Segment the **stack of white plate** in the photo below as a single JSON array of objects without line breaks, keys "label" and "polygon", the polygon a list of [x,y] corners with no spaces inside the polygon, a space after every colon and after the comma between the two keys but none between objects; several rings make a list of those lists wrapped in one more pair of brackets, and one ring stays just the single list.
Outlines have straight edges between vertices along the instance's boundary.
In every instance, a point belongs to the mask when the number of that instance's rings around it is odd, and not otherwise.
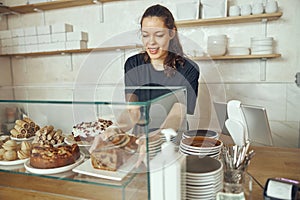
[{"label": "stack of white plate", "polygon": [[250,51],[249,52],[249,48],[245,47],[228,47],[227,50],[227,55],[249,55]]},{"label": "stack of white plate", "polygon": [[199,156],[187,156],[186,179],[186,199],[193,200],[200,200],[215,199],[217,193],[223,189],[223,165],[221,161],[208,157],[199,158]]},{"label": "stack of white plate", "polygon": [[223,143],[222,141],[217,139],[199,136],[194,136],[196,137],[185,138],[181,140],[179,148],[179,152],[186,155],[197,155],[201,157],[206,156],[210,156],[210,157],[218,159],[220,154]]},{"label": "stack of white plate", "polygon": [[163,142],[160,136],[158,137],[149,137],[148,144],[148,150],[149,158],[152,159],[160,152],[161,152],[161,146]]},{"label": "stack of white plate", "polygon": [[214,131],[210,130],[199,129],[197,130],[190,130],[183,132],[182,137],[182,139],[187,138],[198,136],[213,138],[217,139],[218,137],[218,133]]},{"label": "stack of white plate", "polygon": [[272,54],[273,52],[273,37],[255,37],[251,38],[251,54],[254,55],[268,54]]}]

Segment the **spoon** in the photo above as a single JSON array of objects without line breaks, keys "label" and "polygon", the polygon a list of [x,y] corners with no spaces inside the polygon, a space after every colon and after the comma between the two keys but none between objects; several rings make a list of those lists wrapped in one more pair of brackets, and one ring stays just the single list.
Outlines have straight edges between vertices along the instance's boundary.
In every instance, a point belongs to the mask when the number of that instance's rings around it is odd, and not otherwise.
[{"label": "spoon", "polygon": [[230,118],[225,121],[225,125],[228,130],[230,134],[233,139],[234,143],[239,146],[244,146],[245,142],[245,136],[244,138],[245,133],[245,129],[242,123],[236,120]]}]

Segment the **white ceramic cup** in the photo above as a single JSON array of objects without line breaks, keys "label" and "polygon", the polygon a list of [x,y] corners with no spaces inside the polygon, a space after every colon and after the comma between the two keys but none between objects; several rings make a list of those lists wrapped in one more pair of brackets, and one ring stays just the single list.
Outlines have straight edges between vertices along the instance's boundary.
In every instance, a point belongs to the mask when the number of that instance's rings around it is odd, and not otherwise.
[{"label": "white ceramic cup", "polygon": [[251,6],[250,4],[244,4],[246,5],[241,5],[240,9],[241,7],[241,14],[242,16],[251,15],[252,11]]},{"label": "white ceramic cup", "polygon": [[265,8],[265,12],[268,13],[274,13],[278,11],[278,5],[277,1],[268,1],[266,4]]},{"label": "white ceramic cup", "polygon": [[230,6],[229,9],[229,16],[239,16],[240,14],[240,7],[236,5],[232,5],[234,6]]},{"label": "white ceramic cup", "polygon": [[252,5],[252,14],[262,14],[264,12],[264,8],[262,3],[256,3]]}]

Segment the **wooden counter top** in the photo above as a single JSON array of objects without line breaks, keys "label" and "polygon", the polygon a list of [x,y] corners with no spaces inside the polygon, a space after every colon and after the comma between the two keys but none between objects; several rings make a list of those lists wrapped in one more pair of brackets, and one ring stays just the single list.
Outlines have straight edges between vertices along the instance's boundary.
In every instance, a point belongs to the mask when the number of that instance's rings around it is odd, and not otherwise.
[{"label": "wooden counter top", "polygon": [[[20,199],[24,200],[41,199],[55,199],[59,200],[66,199],[121,199],[122,195],[125,194],[127,199],[131,199],[133,200],[140,199],[142,200],[147,199],[147,186],[145,174],[139,174],[126,186],[126,190],[124,190],[120,187],[112,187],[100,186],[96,184],[91,184],[87,183],[54,179],[17,173],[16,172],[12,173],[0,171],[0,199]],[[279,177],[289,178],[296,180],[300,180],[300,149],[269,147],[251,147],[256,153],[250,164],[248,171],[262,186],[264,186],[268,178]],[[263,189],[258,184],[253,181],[253,185],[252,200],[258,200],[263,199]]]},{"label": "wooden counter top", "polygon": [[[256,153],[252,159],[248,171],[262,186],[264,186],[268,178],[273,178],[278,177],[287,178],[300,181],[300,148],[290,148],[268,147],[251,147]],[[258,184],[254,183],[253,186],[253,195],[252,199],[255,200],[263,199],[263,190]]]}]

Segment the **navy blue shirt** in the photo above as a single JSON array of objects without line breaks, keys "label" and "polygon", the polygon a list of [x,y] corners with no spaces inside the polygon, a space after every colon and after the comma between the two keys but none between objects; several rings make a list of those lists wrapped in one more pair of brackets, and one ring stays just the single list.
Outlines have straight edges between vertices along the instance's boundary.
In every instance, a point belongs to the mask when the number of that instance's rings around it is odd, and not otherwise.
[{"label": "navy blue shirt", "polygon": [[[196,100],[198,92],[199,66],[196,63],[186,58],[183,67],[178,62],[176,65],[176,73],[172,76],[168,77],[164,71],[159,71],[155,70],[151,63],[146,63],[144,60],[144,54],[141,53],[136,55],[132,56],[126,60],[125,65],[125,86],[167,86],[165,87],[180,86],[186,87],[187,91],[187,114],[193,114],[196,103]],[[138,101],[145,101],[150,100],[171,91],[167,89],[165,90],[159,90],[155,92],[148,93],[136,91],[134,92],[138,97]],[[129,91],[126,92],[129,93]]]}]

